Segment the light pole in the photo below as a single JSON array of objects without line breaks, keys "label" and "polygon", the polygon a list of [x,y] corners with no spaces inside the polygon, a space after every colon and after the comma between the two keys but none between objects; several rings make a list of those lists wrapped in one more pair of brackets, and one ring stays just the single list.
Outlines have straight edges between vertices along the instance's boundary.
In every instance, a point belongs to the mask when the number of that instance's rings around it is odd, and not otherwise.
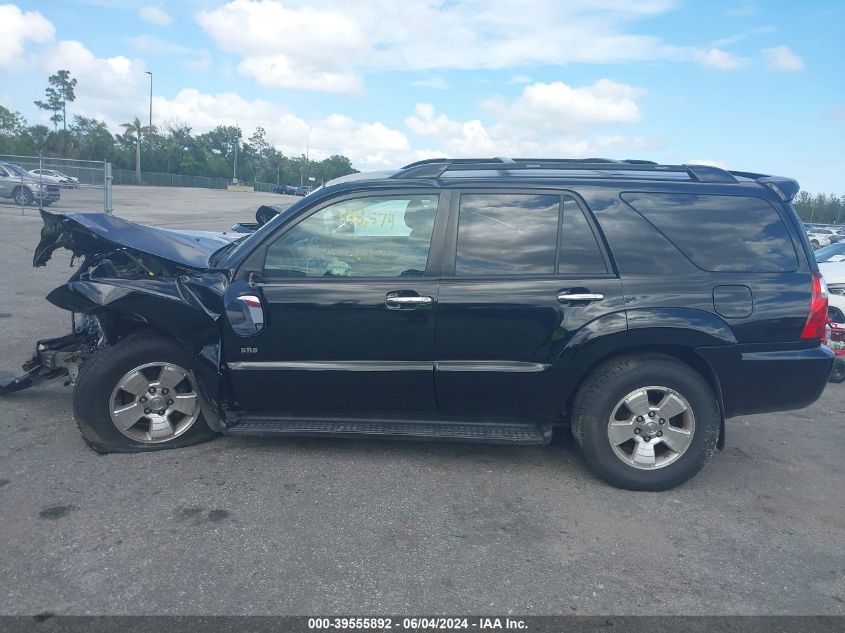
[{"label": "light pole", "polygon": [[306,146],[305,161],[301,164],[300,183],[300,187],[302,187],[304,183],[304,168],[309,159],[309,155],[310,139],[311,130],[310,127],[306,139]]},{"label": "light pole", "polygon": [[149,110],[149,126],[151,132],[152,130],[152,108],[153,86],[153,75],[151,71],[145,71],[150,77],[150,87]]}]

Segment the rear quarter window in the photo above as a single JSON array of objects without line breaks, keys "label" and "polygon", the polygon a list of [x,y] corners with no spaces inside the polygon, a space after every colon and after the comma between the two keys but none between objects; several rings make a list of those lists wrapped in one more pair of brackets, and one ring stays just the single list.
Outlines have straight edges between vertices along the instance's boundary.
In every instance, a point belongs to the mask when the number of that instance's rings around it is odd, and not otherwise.
[{"label": "rear quarter window", "polygon": [[764,199],[747,196],[697,195],[651,193],[622,193],[621,198],[658,229],[700,269],[712,272],[784,272],[797,270],[798,262],[795,250],[783,220],[775,208]]}]

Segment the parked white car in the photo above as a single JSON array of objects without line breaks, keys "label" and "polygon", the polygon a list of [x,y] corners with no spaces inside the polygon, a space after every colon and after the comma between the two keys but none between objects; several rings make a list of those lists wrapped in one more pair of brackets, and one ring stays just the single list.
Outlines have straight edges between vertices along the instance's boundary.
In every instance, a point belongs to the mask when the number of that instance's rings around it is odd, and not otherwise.
[{"label": "parked white car", "polygon": [[34,169],[29,171],[29,173],[46,183],[57,184],[62,187],[67,188],[79,188],[79,179],[74,177],[69,176],[60,171],[49,169]]},{"label": "parked white car", "polygon": [[831,230],[822,228],[815,228],[807,231],[807,235],[813,247],[818,248],[830,245],[831,243],[831,236],[835,234]]},{"label": "parked white car", "polygon": [[[828,288],[829,304],[829,315],[834,322],[841,323],[845,323],[845,257],[840,254],[835,254],[825,261],[819,262],[819,268],[824,278]],[[827,246],[828,249],[838,245]],[[826,249],[820,249],[819,253]]]}]

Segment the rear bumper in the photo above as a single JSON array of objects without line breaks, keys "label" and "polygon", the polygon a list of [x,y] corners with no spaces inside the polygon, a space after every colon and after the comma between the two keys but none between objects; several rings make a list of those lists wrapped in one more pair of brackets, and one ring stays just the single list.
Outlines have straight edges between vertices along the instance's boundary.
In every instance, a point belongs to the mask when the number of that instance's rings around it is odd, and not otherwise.
[{"label": "rear bumper", "polygon": [[749,414],[800,409],[810,405],[818,399],[826,387],[834,361],[834,355],[831,349],[824,345],[808,348],[772,350],[761,350],[755,345],[698,349],[699,353],[708,360],[715,373],[721,388],[726,417]]}]

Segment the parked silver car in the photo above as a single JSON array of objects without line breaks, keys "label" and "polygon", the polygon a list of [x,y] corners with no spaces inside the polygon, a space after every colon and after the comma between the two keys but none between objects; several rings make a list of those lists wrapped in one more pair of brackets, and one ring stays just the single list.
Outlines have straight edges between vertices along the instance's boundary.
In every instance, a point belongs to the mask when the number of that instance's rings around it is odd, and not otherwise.
[{"label": "parked silver car", "polygon": [[63,188],[79,188],[79,179],[75,177],[71,177],[64,173],[53,169],[34,169],[29,171],[34,177],[47,183],[52,184],[56,184]]},{"label": "parked silver car", "polygon": [[24,206],[38,203],[41,207],[46,207],[60,199],[60,189],[58,185],[45,182],[34,176],[19,166],[11,163],[0,163],[0,197],[14,200],[16,204]]}]

